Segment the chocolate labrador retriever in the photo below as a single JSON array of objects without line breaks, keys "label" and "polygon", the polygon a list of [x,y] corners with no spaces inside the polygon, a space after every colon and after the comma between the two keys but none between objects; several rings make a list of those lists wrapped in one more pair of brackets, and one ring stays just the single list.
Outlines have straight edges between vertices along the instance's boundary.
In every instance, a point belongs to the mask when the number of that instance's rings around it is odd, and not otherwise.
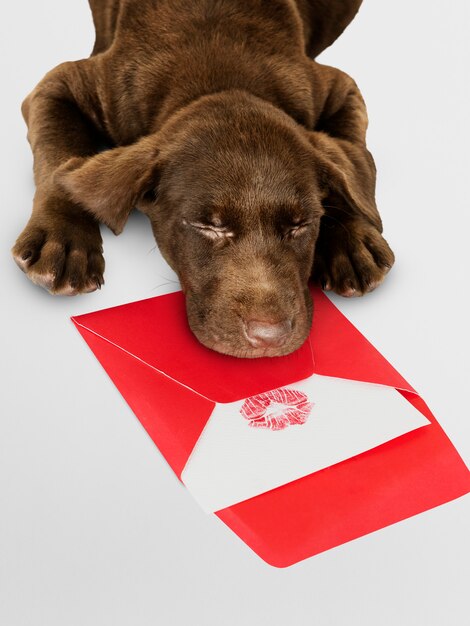
[{"label": "chocolate labrador retriever", "polygon": [[360,295],[377,287],[395,260],[382,234],[382,225],[374,199],[376,170],[365,141],[368,114],[356,83],[343,72],[312,60],[338,37],[354,16],[363,0],[90,0],[96,31],[96,43],[90,59],[61,64],[45,76],[23,103],[22,111],[28,126],[37,188],[31,218],[13,248],[14,259],[31,280],[54,294],[75,294],[93,291],[102,286],[104,266],[99,222],[120,234],[134,206],[148,215],[160,251],[178,275],[186,297],[189,325],[199,340],[211,349],[241,357],[277,356],[292,352],[304,342],[311,324],[312,306],[307,285],[310,276],[325,288],[346,296]]}]

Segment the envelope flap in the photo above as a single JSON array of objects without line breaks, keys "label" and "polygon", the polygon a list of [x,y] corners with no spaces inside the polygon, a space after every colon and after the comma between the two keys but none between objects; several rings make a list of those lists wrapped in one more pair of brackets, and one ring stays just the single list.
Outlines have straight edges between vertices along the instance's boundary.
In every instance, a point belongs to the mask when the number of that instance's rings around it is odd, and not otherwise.
[{"label": "envelope flap", "polygon": [[182,480],[204,510],[214,512],[223,509],[344,461],[418,428],[429,425],[429,420],[394,388],[315,374],[309,378],[286,388],[264,393],[244,401],[216,405],[182,472]]},{"label": "envelope flap", "polygon": [[297,351],[285,357],[250,359],[241,359],[217,353],[201,345],[192,333],[187,322],[183,292],[176,292],[165,295],[74,317],[73,322],[95,334],[206,398],[221,403],[231,402],[306,378],[312,374],[314,368],[312,351],[309,340]]},{"label": "envelope flap", "polygon": [[320,289],[312,286],[311,291],[314,304],[314,320],[310,337],[312,347],[315,360],[315,373],[323,375],[385,385],[409,392],[416,393],[414,389],[338,309]]}]

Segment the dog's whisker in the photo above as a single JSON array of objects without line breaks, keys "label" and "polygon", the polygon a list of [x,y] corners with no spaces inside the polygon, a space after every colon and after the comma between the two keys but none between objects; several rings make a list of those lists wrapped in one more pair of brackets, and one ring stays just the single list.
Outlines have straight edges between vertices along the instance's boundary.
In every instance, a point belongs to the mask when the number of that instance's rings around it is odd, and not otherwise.
[{"label": "dog's whisker", "polygon": [[176,281],[168,281],[163,283],[162,283],[152,288],[152,291],[154,291],[162,287],[172,285],[178,285],[179,287],[179,283]]},{"label": "dog's whisker", "polygon": [[[331,209],[341,211],[344,213],[353,217],[357,217],[357,215],[353,211],[341,206],[339,206],[327,205],[323,204],[323,207],[327,209]],[[327,215],[327,217],[332,217],[329,215]]]},{"label": "dog's whisker", "polygon": [[179,284],[179,281],[176,279],[172,278],[159,274],[157,276],[167,282],[176,283],[174,284]]},{"label": "dog's whisker", "polygon": [[348,228],[342,222],[342,221],[330,215],[327,217],[332,220],[340,226],[341,226],[343,230],[347,233],[348,239],[351,240],[351,234]]}]

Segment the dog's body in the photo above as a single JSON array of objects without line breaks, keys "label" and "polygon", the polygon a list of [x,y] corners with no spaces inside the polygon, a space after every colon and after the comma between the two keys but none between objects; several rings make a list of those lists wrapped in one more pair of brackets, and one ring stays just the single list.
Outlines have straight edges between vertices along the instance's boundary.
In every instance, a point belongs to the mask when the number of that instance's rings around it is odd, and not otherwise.
[{"label": "dog's body", "polygon": [[147,213],[162,253],[179,276],[187,298],[188,320],[201,342],[220,351],[241,356],[279,355],[293,351],[305,340],[312,319],[307,284],[310,275],[322,285],[344,295],[363,294],[377,286],[393,263],[393,255],[381,234],[382,225],[375,203],[375,166],[365,144],[367,117],[363,100],[353,80],[341,72],[311,60],[338,37],[357,12],[361,0],[90,0],[96,31],[96,42],[91,58],[58,66],[45,77],[22,105],[33,153],[37,189],[31,219],[12,250],[16,261],[32,280],[54,293],[73,294],[100,288],[104,269],[99,221],[120,233],[133,206]]}]

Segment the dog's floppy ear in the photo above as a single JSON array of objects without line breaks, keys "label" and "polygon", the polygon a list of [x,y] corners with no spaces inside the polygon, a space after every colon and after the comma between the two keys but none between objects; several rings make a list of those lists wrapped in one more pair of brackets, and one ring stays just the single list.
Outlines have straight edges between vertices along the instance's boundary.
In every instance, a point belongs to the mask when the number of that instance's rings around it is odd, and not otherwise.
[{"label": "dog's floppy ear", "polygon": [[105,223],[115,234],[121,233],[130,213],[138,201],[154,184],[158,176],[158,140],[152,134],[129,146],[111,149],[90,157],[73,157],[56,171],[55,180],[67,193],[73,201],[81,205],[101,222]]},{"label": "dog's floppy ear", "polygon": [[382,232],[382,225],[375,201],[376,168],[372,156],[366,147],[365,143],[358,143],[334,137],[322,132],[309,132],[309,140],[314,150],[318,171],[320,183],[326,198],[332,195],[341,196],[351,210],[352,217],[355,213],[367,220]]}]

